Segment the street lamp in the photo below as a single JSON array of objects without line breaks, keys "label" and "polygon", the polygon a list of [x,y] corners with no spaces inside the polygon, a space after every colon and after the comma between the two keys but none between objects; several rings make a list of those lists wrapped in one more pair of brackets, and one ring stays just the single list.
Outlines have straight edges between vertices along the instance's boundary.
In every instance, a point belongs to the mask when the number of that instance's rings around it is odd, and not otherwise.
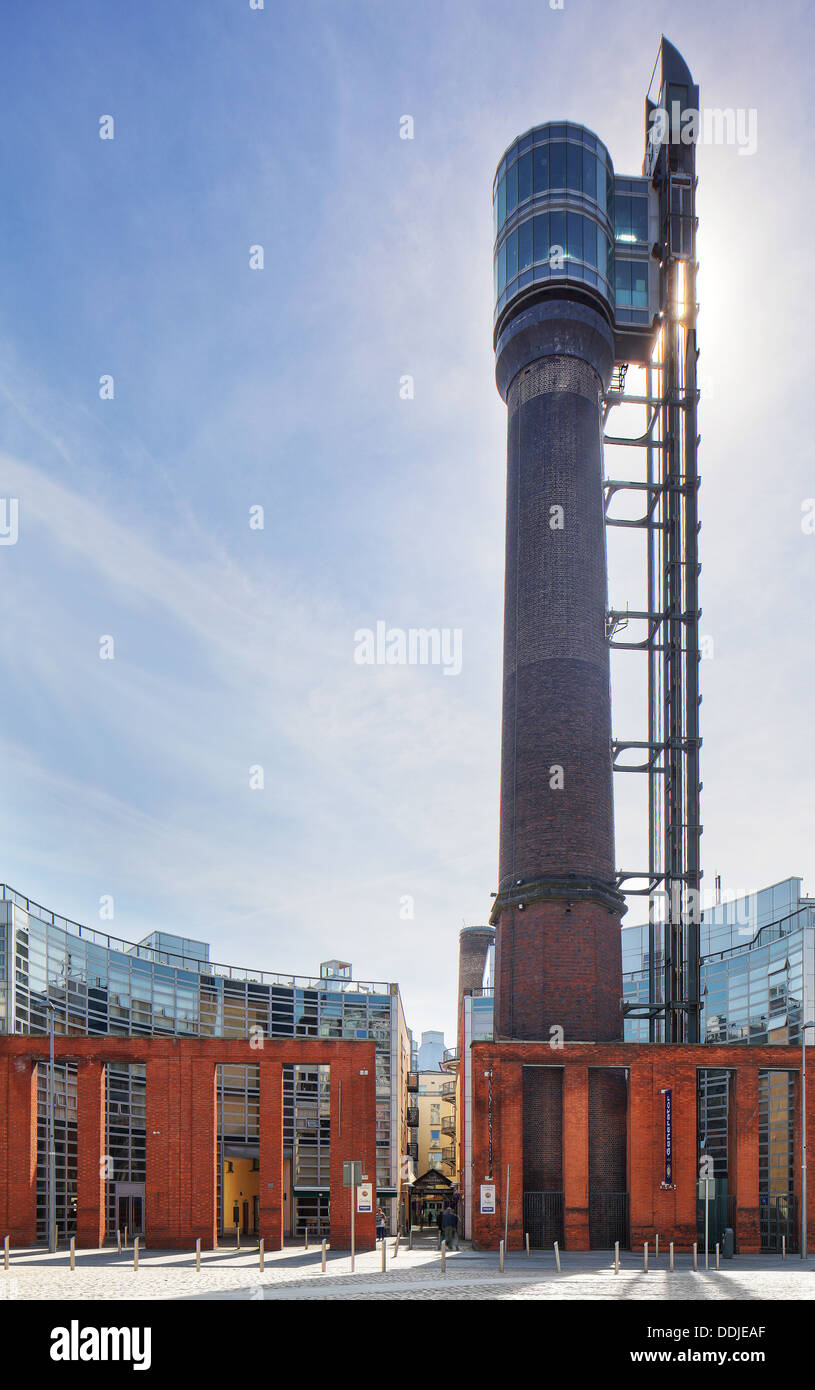
[{"label": "street lamp", "polygon": [[54,1021],[55,1003],[49,1000],[44,1003],[49,1015],[49,1067],[47,1093],[47,1220],[49,1252],[55,1254],[57,1247],[55,1167],[56,1169],[54,1110]]},{"label": "street lamp", "polygon": [[802,1053],[801,1070],[801,1226],[801,1259],[807,1259],[807,1169],[806,1106],[806,1029],[815,1028],[815,1021],[802,1024],[801,1033],[801,1049]]}]

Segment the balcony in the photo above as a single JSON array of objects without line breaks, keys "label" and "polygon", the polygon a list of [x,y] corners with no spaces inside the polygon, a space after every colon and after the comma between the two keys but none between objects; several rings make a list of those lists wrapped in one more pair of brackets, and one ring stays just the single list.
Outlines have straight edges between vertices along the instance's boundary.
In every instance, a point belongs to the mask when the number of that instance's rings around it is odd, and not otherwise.
[{"label": "balcony", "polygon": [[455,1170],[456,1164],[456,1148],[455,1144],[451,1144],[442,1148],[442,1159],[444,1164]]},{"label": "balcony", "polygon": [[407,1091],[410,1093],[417,1093],[419,1089],[419,1078],[417,1072],[409,1072],[407,1075]]},{"label": "balcony", "polygon": [[451,1048],[444,1051],[441,1064],[442,1069],[448,1071],[457,1071],[459,1064],[459,1052],[458,1048]]},{"label": "balcony", "polygon": [[418,1142],[410,1142],[406,1147],[407,1156],[415,1162],[418,1162]]},{"label": "balcony", "polygon": [[456,1101],[457,1083],[455,1080],[447,1080],[442,1083],[441,1094],[443,1100],[455,1105]]},{"label": "balcony", "polygon": [[418,1128],[420,1123],[420,1113],[418,1107],[409,1107],[407,1110],[407,1126],[410,1128]]},{"label": "balcony", "polygon": [[443,1134],[451,1137],[455,1137],[456,1131],[456,1120],[455,1115],[449,1115],[443,1117],[441,1121],[441,1130]]}]

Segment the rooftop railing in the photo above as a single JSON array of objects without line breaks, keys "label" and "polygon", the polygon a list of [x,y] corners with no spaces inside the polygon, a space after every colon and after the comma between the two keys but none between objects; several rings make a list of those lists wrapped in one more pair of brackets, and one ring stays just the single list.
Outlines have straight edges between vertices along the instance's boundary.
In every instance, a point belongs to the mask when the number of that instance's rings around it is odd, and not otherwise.
[{"label": "rooftop railing", "polygon": [[5,884],[0,884],[0,900],[10,901],[33,917],[89,944],[130,957],[200,975],[268,985],[279,985],[315,991],[326,991],[331,993],[396,994],[399,988],[395,983],[294,975],[255,970],[195,959],[125,940],[60,916],[14,890]]}]

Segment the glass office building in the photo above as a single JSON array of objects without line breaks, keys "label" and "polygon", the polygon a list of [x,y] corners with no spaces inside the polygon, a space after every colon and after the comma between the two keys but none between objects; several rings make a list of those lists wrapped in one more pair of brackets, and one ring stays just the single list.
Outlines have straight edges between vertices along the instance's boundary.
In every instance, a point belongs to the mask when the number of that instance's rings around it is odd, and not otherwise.
[{"label": "glass office building", "polygon": [[[377,1072],[376,1133],[378,1198],[387,1206],[398,1202],[405,1105],[404,1087],[410,1059],[409,1040],[397,984],[353,980],[348,962],[326,962],[317,978],[245,970],[211,963],[207,943],[160,932],[132,944],[56,915],[0,884],[0,1032],[47,1035],[51,1013],[56,1035],[106,1035],[252,1037],[291,1038],[302,1037],[375,1039]],[[329,1067],[284,1067],[284,1178],[287,1206],[286,1234],[318,1233],[327,1225],[329,1174]],[[257,1067],[224,1065],[218,1068],[218,1206],[221,1232],[255,1232],[258,1224],[259,1089]],[[145,1175],[145,1068],[107,1064],[107,1225],[109,1237],[126,1224],[131,1232],[142,1230]],[[54,1106],[57,1161],[57,1219],[61,1238],[74,1234],[76,1202],[76,1063],[56,1065]],[[45,1236],[47,1067],[39,1068],[38,1230]]]}]

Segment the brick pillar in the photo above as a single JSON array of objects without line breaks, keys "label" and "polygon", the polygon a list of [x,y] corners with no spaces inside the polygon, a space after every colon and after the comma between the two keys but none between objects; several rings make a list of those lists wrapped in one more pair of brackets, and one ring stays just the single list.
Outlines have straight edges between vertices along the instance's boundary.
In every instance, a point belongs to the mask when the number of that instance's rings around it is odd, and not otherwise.
[{"label": "brick pillar", "polygon": [[[493,1087],[499,1098],[498,1119],[498,1143],[496,1153],[496,1202],[499,1219],[499,1241],[507,1228],[507,1249],[522,1249],[524,1242],[523,1219],[523,1069],[522,1062],[501,1062],[495,1069]],[[506,1228],[507,1184],[507,1165],[510,1169],[509,1180],[509,1220]]]},{"label": "brick pillar", "polygon": [[490,1111],[490,1078],[484,1072],[493,1072],[492,1083],[497,1083],[499,1070],[496,1059],[479,1051],[473,1053],[472,1076],[473,1099],[472,1118],[472,1238],[474,1246],[479,1249],[497,1249],[500,1224],[498,1213],[490,1215],[481,1213],[481,1185],[488,1181],[497,1183],[497,1163],[495,1143],[497,1136],[497,1126],[495,1120],[495,1096],[497,1085],[493,1087],[493,1154],[491,1163],[489,1139]]},{"label": "brick pillar", "polygon": [[259,1120],[260,1144],[259,1201],[260,1235],[269,1251],[282,1249],[284,1241],[283,1210],[283,1064],[278,1062],[260,1060],[259,1067],[260,1103]]},{"label": "brick pillar", "polygon": [[748,1063],[739,1063],[736,1079],[736,1151],[735,1164],[736,1186],[736,1236],[740,1253],[756,1253],[760,1251],[758,1172],[759,1145],[758,1140],[758,1068]]},{"label": "brick pillar", "polygon": [[361,1160],[363,1179],[373,1184],[373,1212],[367,1213],[355,1212],[355,1248],[359,1251],[375,1249],[376,1167],[376,1084],[374,1051],[371,1047],[369,1060],[335,1061],[331,1062],[330,1109],[331,1136],[330,1153],[330,1241],[332,1250],[350,1249],[351,1189],[344,1188],[342,1182],[342,1166],[344,1161]]},{"label": "brick pillar", "polygon": [[[662,1157],[663,1097],[654,1093],[658,1088],[652,1061],[633,1062],[629,1070],[628,1127],[628,1179],[630,1242],[632,1249],[640,1248],[644,1240],[653,1241],[655,1189],[660,1183],[659,1164]],[[660,1214],[667,1227],[668,1209],[664,1198],[670,1194],[661,1194]],[[669,1084],[663,1078],[659,1084]]]},{"label": "brick pillar", "polygon": [[146,1115],[146,1241],[152,1248],[191,1249],[200,1236],[203,1248],[210,1249],[217,1245],[216,1186],[216,1111],[215,1062],[210,1060],[192,1060],[173,1055],[168,1058],[147,1061]]},{"label": "brick pillar", "polygon": [[12,1246],[34,1245],[37,1236],[36,1213],[37,1129],[37,1066],[23,1058],[4,1056],[0,1061],[0,1226],[0,1242],[8,1233]]},{"label": "brick pillar", "polygon": [[170,1121],[170,1062],[165,1058],[148,1057],[146,1064],[146,1166],[145,1229],[147,1244],[161,1249],[166,1244],[171,1225]]},{"label": "brick pillar", "polygon": [[564,1075],[564,1110],[563,1139],[564,1164],[564,1242],[568,1250],[589,1250],[588,1162],[589,1158],[589,1129],[588,1066],[566,1064]]},{"label": "brick pillar", "polygon": [[97,1249],[103,1245],[106,1231],[105,1192],[106,1164],[105,1160],[106,1138],[106,1078],[104,1062],[80,1059],[78,1066],[77,1099],[77,1212],[76,1243],[78,1247]]},{"label": "brick pillar", "polygon": [[807,1238],[809,1251],[815,1238],[815,1067],[812,1067],[812,1059],[815,1055],[815,1049],[810,1048],[807,1055],[808,1066],[807,1071],[807,1219]]},{"label": "brick pillar", "polygon": [[678,1060],[673,1073],[674,1179],[676,1186],[674,1197],[674,1233],[672,1237],[676,1243],[691,1247],[696,1238],[697,1224],[697,1184],[699,1168],[699,1153],[697,1107],[697,1070],[694,1064]]},{"label": "brick pillar", "polygon": [[[216,1249],[218,1230],[216,1204],[217,1176],[217,1128],[216,1067],[213,1060],[195,1060],[190,1063],[192,1087],[192,1101],[189,1130],[183,1137],[183,1143],[188,1144],[191,1155],[189,1171],[189,1203],[192,1243],[200,1236],[203,1249]],[[182,1225],[179,1244],[182,1248],[189,1243]],[[183,1147],[181,1156],[182,1164],[185,1157]]]}]

